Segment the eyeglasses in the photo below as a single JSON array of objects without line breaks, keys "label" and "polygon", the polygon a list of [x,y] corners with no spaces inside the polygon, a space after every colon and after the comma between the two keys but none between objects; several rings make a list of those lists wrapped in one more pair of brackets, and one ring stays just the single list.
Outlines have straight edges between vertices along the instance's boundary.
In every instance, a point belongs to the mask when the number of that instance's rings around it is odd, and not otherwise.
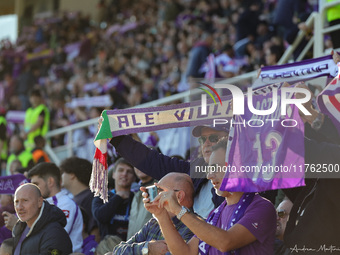
[{"label": "eyeglasses", "polygon": [[289,215],[285,210],[281,209],[282,210],[278,210],[277,213],[278,217],[280,218],[284,218]]},{"label": "eyeglasses", "polygon": [[[164,191],[165,190],[159,187],[157,187],[157,192],[158,194]],[[181,190],[174,189],[173,191],[177,192]]]},{"label": "eyeglasses", "polygon": [[207,139],[212,143],[217,143],[219,139],[219,136],[217,134],[213,134],[209,136],[208,137],[204,136],[199,137],[198,140],[201,145],[205,143]]}]

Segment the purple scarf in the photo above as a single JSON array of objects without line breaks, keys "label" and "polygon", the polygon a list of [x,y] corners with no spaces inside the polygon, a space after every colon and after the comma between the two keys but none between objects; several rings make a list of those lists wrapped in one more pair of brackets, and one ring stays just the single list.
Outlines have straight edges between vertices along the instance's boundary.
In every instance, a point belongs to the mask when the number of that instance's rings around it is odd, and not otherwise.
[{"label": "purple scarf", "polygon": [[0,179],[0,194],[14,194],[17,188],[21,185],[29,182],[23,174],[15,174],[17,175],[1,176]]},{"label": "purple scarf", "polygon": [[[231,218],[230,219],[228,223],[228,229],[229,229],[240,220],[243,216],[247,208],[252,201],[255,195],[255,193],[244,193],[237,204]],[[217,208],[210,213],[206,221],[208,223],[214,226],[216,226],[221,214],[227,204],[225,199],[224,202]],[[199,242],[199,253],[200,255],[204,255],[209,254],[210,245],[207,244],[201,240]],[[239,248],[238,250],[235,250],[224,253],[224,254],[229,255],[234,255],[240,254]]]}]

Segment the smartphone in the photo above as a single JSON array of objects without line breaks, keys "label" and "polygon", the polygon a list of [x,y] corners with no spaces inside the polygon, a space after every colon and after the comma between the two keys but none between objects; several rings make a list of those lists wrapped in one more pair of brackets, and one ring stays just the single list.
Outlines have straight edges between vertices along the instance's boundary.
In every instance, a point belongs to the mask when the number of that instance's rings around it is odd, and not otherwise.
[{"label": "smartphone", "polygon": [[148,195],[149,195],[150,202],[154,202],[153,201],[158,194],[157,189],[158,188],[154,185],[146,187]]}]

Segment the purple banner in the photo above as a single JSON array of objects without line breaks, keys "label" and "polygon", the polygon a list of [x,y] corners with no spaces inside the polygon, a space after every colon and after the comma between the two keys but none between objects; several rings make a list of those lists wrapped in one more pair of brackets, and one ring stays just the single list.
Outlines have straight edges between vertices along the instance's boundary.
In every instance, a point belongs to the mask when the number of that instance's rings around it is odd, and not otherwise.
[{"label": "purple banner", "polygon": [[112,88],[117,87],[117,86],[121,87],[122,85],[121,81],[116,77],[114,78],[103,85],[103,92],[106,92]]},{"label": "purple banner", "polygon": [[81,43],[80,41],[78,42],[66,45],[64,48],[64,52],[67,53],[67,57],[68,61],[69,61],[78,56],[79,54],[80,49],[82,41]]},{"label": "purple banner", "polygon": [[227,96],[221,98],[224,103],[223,105],[215,104],[212,100],[208,100],[207,114],[201,115],[201,105],[199,100],[191,103],[187,103],[145,108],[138,108],[118,110],[104,110],[102,116],[107,114],[108,122],[104,121],[98,134],[97,135],[96,140],[103,139],[108,133],[112,133],[112,136],[117,136],[127,134],[153,131],[170,128],[187,127],[198,125],[202,125],[211,124],[213,119],[218,118],[222,115],[227,119],[232,118],[232,110],[230,104],[231,96]]},{"label": "purple banner", "polygon": [[[229,139],[231,141],[227,153],[227,161],[225,169],[226,175],[221,187],[221,189],[233,192],[239,191],[246,192],[257,192],[276,189],[296,187],[304,185],[304,125],[295,106],[288,106],[286,115],[281,115],[280,106],[272,114],[262,115],[256,115],[251,112],[245,104],[245,115],[235,115]],[[253,104],[256,109],[267,110],[272,101],[272,93],[267,93],[269,94],[253,96]],[[278,107],[280,104],[280,98],[278,98]]]},{"label": "purple banner", "polygon": [[17,174],[15,175],[5,176],[1,176],[0,179],[0,194],[14,194],[16,189],[21,185],[26,184],[24,183],[29,183],[28,179],[22,174]]},{"label": "purple banner", "polygon": [[120,27],[119,32],[122,34],[126,32],[137,28],[138,27],[138,23],[136,22],[132,22],[128,23]]},{"label": "purple banner", "polygon": [[89,97],[77,98],[73,98],[71,102],[66,103],[66,107],[70,108],[83,107],[83,106],[88,107],[107,107],[112,105],[112,103],[111,99],[109,95],[105,95],[101,96]]},{"label": "purple banner", "polygon": [[261,67],[261,72],[257,80],[253,83],[252,87],[255,89],[271,84],[283,82],[287,82],[291,84],[300,81],[305,81],[323,76],[334,77],[337,75],[338,69],[333,59],[332,55],[328,55],[323,57],[312,59],[305,60],[298,62],[291,63],[282,65]]},{"label": "purple banner", "polygon": [[83,90],[86,92],[95,90],[99,88],[100,88],[100,84],[97,82],[92,82],[94,83],[89,83],[84,85]]},{"label": "purple banner", "polygon": [[119,31],[120,27],[120,25],[116,24],[111,26],[106,30],[106,36],[108,37],[115,32]]},{"label": "purple banner", "polygon": [[20,123],[18,124],[24,123],[25,115],[25,111],[8,111],[6,115],[6,118],[7,122],[16,123]]}]

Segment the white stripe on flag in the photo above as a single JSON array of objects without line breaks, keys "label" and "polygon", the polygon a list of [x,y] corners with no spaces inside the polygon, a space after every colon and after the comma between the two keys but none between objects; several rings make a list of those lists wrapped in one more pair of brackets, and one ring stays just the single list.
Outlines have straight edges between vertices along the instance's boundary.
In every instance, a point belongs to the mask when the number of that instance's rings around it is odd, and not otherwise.
[{"label": "white stripe on flag", "polygon": [[[329,99],[329,96],[327,95],[322,95],[322,99],[324,103],[326,108],[336,119],[340,120],[340,113],[334,106]],[[339,99],[339,94],[338,96],[337,94],[338,98],[336,99]]]}]

